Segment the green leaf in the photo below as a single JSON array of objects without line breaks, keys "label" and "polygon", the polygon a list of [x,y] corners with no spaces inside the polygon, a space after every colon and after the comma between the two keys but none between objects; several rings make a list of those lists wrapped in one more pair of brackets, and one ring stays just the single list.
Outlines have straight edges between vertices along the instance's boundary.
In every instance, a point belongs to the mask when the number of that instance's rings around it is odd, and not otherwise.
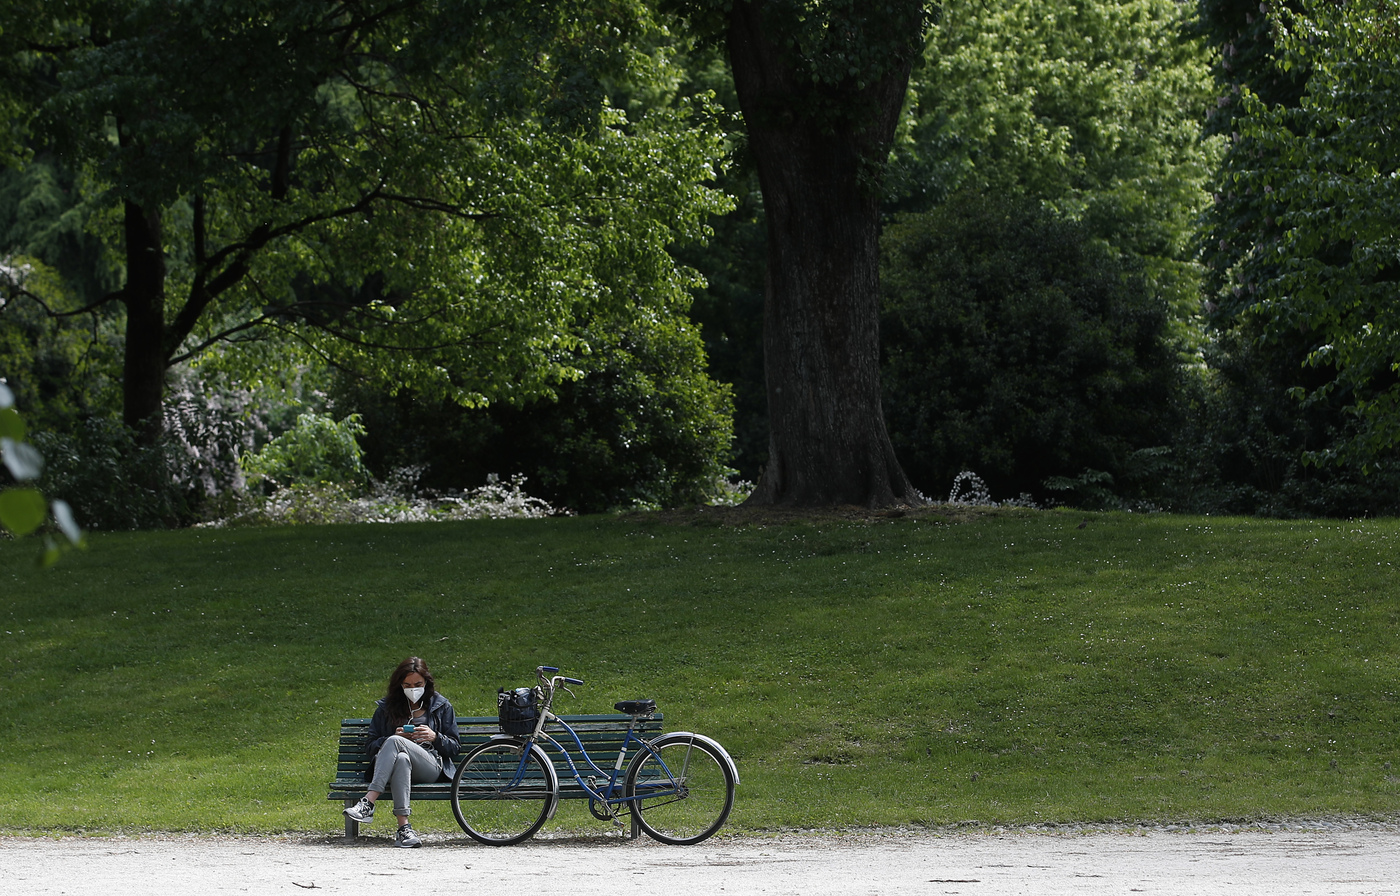
[{"label": "green leaf", "polygon": [[24,439],[26,432],[25,424],[19,413],[11,407],[0,407],[0,438],[10,439],[18,442]]},{"label": "green leaf", "polygon": [[0,493],[0,525],[20,538],[33,532],[43,523],[47,510],[47,504],[42,494],[35,489],[11,489]]}]

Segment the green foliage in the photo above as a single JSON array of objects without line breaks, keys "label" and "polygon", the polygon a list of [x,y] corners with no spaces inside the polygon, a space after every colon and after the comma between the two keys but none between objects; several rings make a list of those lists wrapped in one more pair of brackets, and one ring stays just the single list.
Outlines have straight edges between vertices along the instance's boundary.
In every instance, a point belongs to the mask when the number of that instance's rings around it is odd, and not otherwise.
[{"label": "green foliage", "polygon": [[673,242],[703,238],[705,215],[723,208],[725,199],[707,188],[718,139],[680,107],[629,117],[605,103],[604,79],[648,79],[665,70],[664,59],[638,51],[654,24],[642,3],[370,2],[327,8],[320,2],[169,3],[125,0],[118,3],[74,2],[43,16],[33,2],[9,3],[0,14],[0,57],[22,77],[4,84],[5,99],[35,143],[55,147],[79,172],[92,223],[110,247],[120,246],[122,214],[138,210],[160,239],[167,307],[153,343],[164,367],[180,363],[216,344],[253,339],[263,327],[291,331],[339,364],[466,405],[548,396],[558,383],[581,374],[563,360],[588,348],[577,327],[597,310],[638,302],[659,315],[683,311],[695,275],[675,265],[665,249]]},{"label": "green foliage", "polygon": [[57,275],[59,287],[36,291],[36,298],[44,298],[55,311],[67,311],[98,302],[103,296],[119,287],[121,274],[110,251],[89,229],[83,193],[84,185],[74,170],[63,166],[57,157],[42,152],[21,168],[0,168],[0,250],[36,259]]},{"label": "green foliage", "polygon": [[1213,179],[1213,202],[1206,210],[1198,237],[1200,253],[1207,270],[1206,295],[1214,329],[1227,329],[1250,303],[1244,290],[1229,282],[1230,271],[1254,245],[1266,245],[1276,237],[1273,219],[1264,213],[1262,192],[1236,188],[1236,172],[1256,165],[1260,149],[1238,132],[1244,91],[1264,98],[1270,105],[1296,107],[1306,84],[1307,69],[1276,66],[1275,30],[1279,10],[1294,5],[1289,3],[1263,8],[1249,0],[1198,0],[1197,30],[1203,33],[1217,55],[1213,72],[1219,95],[1206,123],[1209,132],[1225,137],[1226,148]]},{"label": "green foliage", "polygon": [[[61,425],[42,430],[38,438],[50,460],[45,471],[44,488],[71,501],[84,525],[102,530],[185,525],[232,512],[244,494],[246,482],[239,458],[276,433],[290,428],[304,400],[314,400],[313,377],[305,370],[290,382],[281,381],[275,364],[247,382],[250,388],[239,387],[239,380],[221,369],[226,354],[217,351],[206,355],[197,369],[183,368],[170,374],[161,437],[153,444],[141,444],[111,412],[89,412],[63,419]],[[74,384],[75,394],[82,395],[82,382]]]},{"label": "green foliage", "polygon": [[598,334],[605,348],[586,363],[589,371],[584,379],[562,388],[558,403],[536,406],[535,413],[518,416],[520,453],[536,466],[530,476],[550,501],[585,513],[620,507],[671,507],[705,502],[729,472],[724,463],[732,437],[732,391],[703,374],[703,352],[699,336],[691,328],[643,324],[607,336]]},{"label": "green foliage", "polygon": [[87,232],[74,177],[49,157],[40,157],[21,170],[0,169],[0,357],[4,357],[17,400],[38,430],[63,433],[83,417],[104,413],[120,399],[121,343],[117,318],[106,312],[89,316],[76,313],[105,294],[115,284],[102,245]]},{"label": "green foliage", "polygon": [[1240,98],[1245,87],[1271,104],[1296,105],[1306,83],[1307,69],[1294,67],[1286,69],[1276,65],[1276,25],[1280,11],[1297,10],[1300,4],[1295,0],[1264,4],[1246,0],[1196,0],[1196,16],[1190,30],[1205,39],[1211,51],[1212,73],[1219,92],[1207,121],[1208,132],[1228,137],[1225,164],[1243,155],[1239,139],[1234,136],[1235,124],[1241,112]]},{"label": "green foliage", "polygon": [[1192,407],[1174,444],[1174,458],[1163,479],[1168,483],[1162,504],[1181,511],[1217,514],[1250,514],[1292,518],[1393,516],[1400,512],[1400,470],[1392,463],[1376,463],[1366,472],[1359,463],[1308,464],[1305,457],[1351,438],[1360,421],[1320,402],[1302,405],[1287,391],[1296,385],[1320,387],[1326,371],[1302,368],[1303,339],[1265,340],[1259,336],[1257,320],[1216,335],[1205,355],[1210,370],[1193,391]]},{"label": "green foliage", "polygon": [[269,481],[274,488],[298,485],[327,485],[363,486],[368,482],[369,474],[362,460],[363,452],[357,440],[366,433],[359,414],[351,414],[339,421],[328,415],[308,412],[299,415],[293,428],[277,436],[255,453],[244,455],[241,460],[243,468],[249,474]]},{"label": "green foliage", "polygon": [[1395,226],[1400,217],[1391,171],[1395,152],[1391,123],[1397,84],[1393,5],[1369,3],[1339,7],[1308,3],[1257,4],[1213,1],[1200,3],[1200,26],[1219,52],[1215,76],[1222,92],[1209,126],[1229,139],[1200,238],[1215,340],[1206,356],[1213,369],[1197,431],[1201,456],[1217,459],[1211,493],[1239,512],[1322,515],[1394,513],[1400,504],[1393,446],[1394,324],[1387,315],[1394,302]]},{"label": "green foliage", "polygon": [[713,221],[715,235],[706,245],[692,244],[678,251],[678,257],[701,272],[707,285],[697,292],[689,315],[705,339],[705,355],[711,377],[732,388],[734,438],[729,461],[746,478],[756,481],[768,459],[769,441],[763,339],[765,232],[762,197],[751,165],[726,180],[726,191],[741,197],[734,211]]},{"label": "green foliage", "polygon": [[50,502],[40,490],[30,484],[40,479],[44,468],[44,458],[41,452],[27,441],[29,430],[23,418],[14,406],[14,395],[5,382],[0,379],[0,465],[0,540],[7,536],[22,537],[35,533],[49,518],[66,540],[66,545],[50,536],[45,537],[41,563],[46,566],[56,562],[65,546],[82,546],[83,533],[77,526],[68,503],[60,499]]},{"label": "green foliage", "polygon": [[391,397],[374,384],[343,384],[336,397],[337,407],[352,407],[365,416],[367,462],[382,478],[395,467],[426,467],[420,483],[435,491],[462,490],[501,470],[527,475],[534,491],[552,504],[579,512],[596,512],[618,507],[679,505],[704,501],[728,471],[723,464],[731,437],[731,393],[704,374],[701,343],[694,329],[677,320],[638,318],[632,322],[599,319],[585,333],[594,350],[569,361],[586,372],[582,378],[561,384],[555,400],[471,410],[426,400],[407,392]]},{"label": "green foliage", "polygon": [[[766,0],[759,4],[763,30],[774,43],[790,51],[784,63],[791,64],[802,82],[830,86],[844,83],[862,89],[896,66],[912,40],[923,34],[938,5],[924,0],[872,3],[861,0]],[[724,38],[731,24],[735,0],[658,0],[661,10],[684,17],[689,31],[711,41]],[[863,115],[862,110],[851,108],[831,108],[822,113],[835,117]]]},{"label": "green foliage", "polygon": [[1176,339],[1198,344],[1199,272],[1191,257],[1194,220],[1208,198],[1203,188],[1216,155],[1216,144],[1200,140],[1199,124],[1211,90],[1202,41],[1181,34],[1187,7],[1172,0],[1015,0],[991,5],[959,0],[942,4],[922,65],[911,80],[910,105],[893,160],[892,195],[900,210],[929,210],[962,189],[1030,195],[1089,228],[1091,234],[1141,259],[1151,289],[1171,304]]},{"label": "green foliage", "polygon": [[121,530],[159,528],[186,525],[198,519],[194,506],[200,494],[192,484],[177,483],[171,473],[177,466],[178,448],[165,440],[152,445],[141,444],[119,420],[102,417],[84,419],[66,433],[39,433],[34,439],[46,458],[43,486],[48,493],[73,505],[83,526],[99,530]]},{"label": "green foliage", "polygon": [[710,375],[733,389],[733,440],[729,461],[745,478],[756,481],[768,459],[769,431],[762,334],[766,261],[766,235],[764,203],[755,164],[749,152],[728,61],[720,49],[709,44],[689,48],[681,63],[687,77],[679,88],[684,94],[713,93],[725,116],[722,122],[728,129],[729,164],[720,172],[716,183],[725,194],[735,197],[734,207],[724,215],[711,218],[712,237],[706,242],[695,242],[676,247],[677,258],[703,275],[705,287],[697,289],[688,317],[701,329]]},{"label": "green foliage", "polygon": [[1400,141],[1394,122],[1400,111],[1400,41],[1393,30],[1400,8],[1388,0],[1354,4],[1304,3],[1302,12],[1279,16],[1277,63],[1285,72],[1298,69],[1309,72],[1305,91],[1296,106],[1268,102],[1247,87],[1242,90],[1239,134],[1254,152],[1232,168],[1233,191],[1252,196],[1270,229],[1270,239],[1253,241],[1229,269],[1225,286],[1248,311],[1266,319],[1265,339],[1288,339],[1297,331],[1306,334],[1306,363],[1323,374],[1312,386],[1298,385],[1293,394],[1307,403],[1337,406],[1361,419],[1362,425],[1312,454],[1313,459],[1343,459],[1370,465],[1392,458],[1400,440],[1400,217],[1400,180],[1395,173]]},{"label": "green foliage", "polygon": [[[961,470],[975,470],[999,496],[1031,493],[1041,498],[1058,485],[1059,500],[1075,499],[1074,483],[1099,484],[1106,475],[1120,497],[1139,498],[1148,482],[1145,450],[1169,444],[1180,419],[1181,376],[1167,332],[1167,311],[1137,267],[1091,239],[1086,226],[1063,218],[1029,200],[964,193],[932,213],[897,217],[884,233],[882,340],[884,401],[892,439],[910,476],[927,495],[943,495]],[[1079,489],[1078,501],[1102,502],[1102,492]]]},{"label": "green foliage", "polygon": [[120,342],[110,317],[54,317],[77,309],[79,300],[66,277],[36,257],[19,254],[0,258],[0,357],[4,357],[17,405],[23,406],[36,429],[48,432],[64,431],[81,417],[103,412],[112,402],[120,400]]}]

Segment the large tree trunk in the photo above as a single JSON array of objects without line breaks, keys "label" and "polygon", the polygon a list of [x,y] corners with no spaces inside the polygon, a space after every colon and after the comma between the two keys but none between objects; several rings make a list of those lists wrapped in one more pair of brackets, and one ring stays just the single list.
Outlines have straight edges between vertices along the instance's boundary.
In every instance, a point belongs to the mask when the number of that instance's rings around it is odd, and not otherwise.
[{"label": "large tree trunk", "polygon": [[768,240],[764,330],[765,366],[770,425],[769,461],[749,503],[806,506],[852,504],[876,507],[923,502],[894,456],[882,413],[879,373],[878,290],[879,171],[888,154],[914,55],[862,88],[853,83],[814,85],[810,76],[799,76],[772,35],[765,32],[761,2],[733,4],[728,41],[735,82],[764,198]]},{"label": "large tree trunk", "polygon": [[165,345],[165,269],[160,217],[158,212],[148,212],[128,199],[124,209],[124,232],[126,247],[127,274],[123,295],[127,316],[123,378],[123,419],[143,443],[152,444],[159,437],[163,424],[163,394],[167,355]]}]

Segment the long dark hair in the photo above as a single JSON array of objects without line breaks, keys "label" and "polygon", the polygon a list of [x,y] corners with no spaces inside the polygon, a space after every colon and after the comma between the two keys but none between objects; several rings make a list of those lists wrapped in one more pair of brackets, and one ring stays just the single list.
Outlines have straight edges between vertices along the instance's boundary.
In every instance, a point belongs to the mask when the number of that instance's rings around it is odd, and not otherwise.
[{"label": "long dark hair", "polygon": [[423,677],[425,690],[421,703],[426,708],[431,705],[432,698],[436,694],[435,681],[425,661],[417,657],[408,657],[397,666],[390,677],[384,703],[391,720],[397,725],[407,720],[410,716],[410,705],[402,690],[404,681],[408,675],[416,672]]}]

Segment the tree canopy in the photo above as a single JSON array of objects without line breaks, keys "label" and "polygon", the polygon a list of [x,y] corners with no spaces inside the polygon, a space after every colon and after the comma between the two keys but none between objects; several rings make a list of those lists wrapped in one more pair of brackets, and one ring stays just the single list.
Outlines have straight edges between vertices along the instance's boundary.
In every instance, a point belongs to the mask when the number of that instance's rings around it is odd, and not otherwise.
[{"label": "tree canopy", "polygon": [[1199,311],[1198,271],[1192,255],[1194,223],[1208,196],[1204,188],[1216,155],[1213,144],[1200,140],[1200,123],[1212,90],[1202,41],[1183,34],[1190,11],[1174,0],[1013,0],[993,5],[953,0],[942,3],[923,60],[911,80],[909,107],[896,145],[891,183],[893,209],[925,212],[956,194],[1013,192],[1029,196],[1086,226],[1091,234],[1142,260],[1149,287],[1167,299],[1178,319],[1177,338]]},{"label": "tree canopy", "polygon": [[[709,188],[719,138],[680,105],[631,117],[607,104],[605,84],[653,76],[665,63],[640,49],[655,24],[643,3],[481,3],[470,0],[171,2],[164,0],[20,1],[0,12],[0,55],[7,72],[0,108],[11,125],[7,156],[52,152],[79,175],[89,221],[124,261],[121,285],[88,305],[45,303],[51,314],[83,313],[117,300],[125,306],[125,418],[134,427],[158,421],[164,371],[215,345],[254,339],[272,329],[296,339],[335,365],[375,375],[392,389],[408,386],[467,405],[540,396],[581,372],[567,360],[588,349],[582,327],[592,314],[672,315],[684,308],[696,276],[673,262],[666,248],[675,241],[704,238],[704,216],[724,208],[724,197]],[[41,303],[44,296],[12,284],[11,291]]]},{"label": "tree canopy", "polygon": [[1264,320],[1264,338],[1293,340],[1300,333],[1308,344],[1306,363],[1320,374],[1293,391],[1304,402],[1340,403],[1360,424],[1313,456],[1373,463],[1400,444],[1400,169],[1400,5],[1387,0],[1342,4],[1308,1],[1298,11],[1279,10],[1275,22],[1275,65],[1281,75],[1306,71],[1306,85],[1296,103],[1276,101],[1247,84],[1241,85],[1236,135],[1249,152],[1236,155],[1227,171],[1227,190],[1248,200],[1261,225],[1236,250],[1216,301]]},{"label": "tree canopy", "polygon": [[[1334,460],[1348,490],[1370,469],[1385,468],[1400,495],[1400,339],[1396,108],[1400,10],[1395,1],[1197,0],[1196,17],[1174,0],[1013,0],[993,6],[960,0],[495,0],[12,0],[0,15],[0,239],[0,348],[25,418],[80,420],[98,445],[119,428],[96,411],[120,404],[129,430],[113,454],[140,455],[214,403],[189,397],[228,373],[234,391],[309,363],[321,394],[315,407],[270,410],[285,423],[304,410],[363,417],[366,464],[423,465],[431,453],[474,456],[436,474],[473,476],[498,457],[531,460],[530,477],[576,508],[692,500],[724,469],[731,390],[698,373],[703,357],[686,311],[707,270],[717,274],[697,319],[735,339],[722,362],[743,373],[745,473],[758,474],[755,504],[908,504],[1000,432],[1023,456],[990,476],[1024,489],[1079,465],[1119,473],[1195,400],[1172,458],[1211,457],[1221,481],[1279,493],[1292,481],[1324,506],[1332,480],[1299,460]],[[102,469],[40,439],[51,469]],[[896,456],[952,445],[911,480]],[[733,208],[722,246],[699,252],[715,216]],[[885,253],[885,387],[881,383],[881,240]],[[1194,377],[1175,377],[1170,349],[1186,345]],[[739,131],[705,88],[719,82]],[[727,181],[717,179],[728,153],[743,156]],[[763,371],[754,350],[761,292]],[[85,396],[64,399],[60,386],[80,379]]]}]

